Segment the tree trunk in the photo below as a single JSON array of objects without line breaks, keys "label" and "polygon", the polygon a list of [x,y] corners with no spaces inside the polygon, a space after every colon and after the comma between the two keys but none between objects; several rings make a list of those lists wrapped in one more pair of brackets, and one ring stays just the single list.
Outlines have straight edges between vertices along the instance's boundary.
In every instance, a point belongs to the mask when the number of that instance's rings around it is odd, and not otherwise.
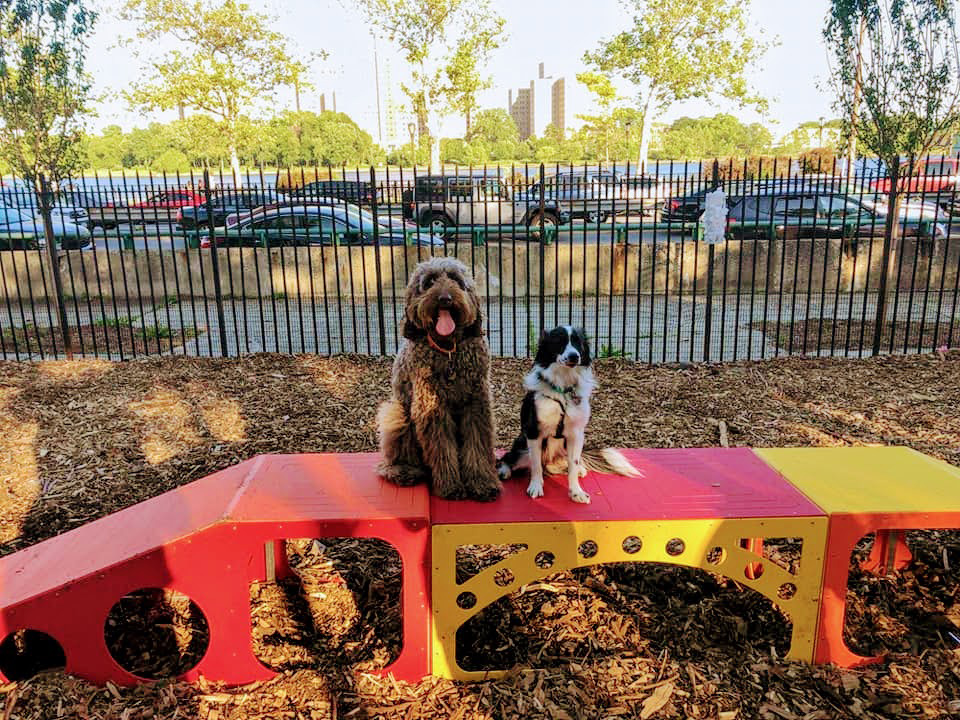
[{"label": "tree trunk", "polygon": [[235,187],[241,187],[243,184],[238,154],[235,142],[231,142],[230,150],[231,158],[231,170],[233,175]]},{"label": "tree trunk", "polygon": [[856,159],[857,145],[857,130],[859,105],[862,91],[862,59],[860,51],[866,26],[866,17],[861,17],[856,51],[857,55],[850,123],[850,132],[846,173],[848,182],[853,174],[853,167]]},{"label": "tree trunk", "polygon": [[638,160],[638,173],[642,175],[645,171],[648,159],[652,130],[652,117],[650,117],[650,107],[653,93],[652,89],[644,104],[641,120],[641,137],[640,150]]},{"label": "tree trunk", "polygon": [[895,257],[899,226],[900,192],[899,182],[900,168],[900,158],[895,158],[889,166],[888,171],[890,181],[887,204],[887,214],[884,227],[884,239],[881,264],[881,272],[879,280],[878,296],[873,343],[873,355],[878,355],[881,347],[883,329],[886,324],[887,306],[887,288],[895,261]]},{"label": "tree trunk", "polygon": [[465,122],[466,126],[465,133],[465,137],[469,135],[471,128],[471,112],[469,106],[465,113]]}]

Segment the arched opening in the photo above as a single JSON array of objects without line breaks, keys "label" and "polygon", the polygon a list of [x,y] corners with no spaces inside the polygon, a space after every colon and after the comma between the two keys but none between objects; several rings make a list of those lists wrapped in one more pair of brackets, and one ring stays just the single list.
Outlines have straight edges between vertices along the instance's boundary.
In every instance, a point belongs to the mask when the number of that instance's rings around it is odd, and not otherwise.
[{"label": "arched opening", "polygon": [[7,679],[14,682],[28,679],[43,671],[63,668],[66,664],[66,658],[62,647],[54,638],[44,632],[28,629],[21,629],[8,634],[0,644],[0,670]]},{"label": "arched opening", "polygon": [[518,664],[527,667],[548,667],[559,662],[632,653],[655,655],[667,647],[673,659],[697,660],[718,649],[737,654],[750,646],[767,653],[772,647],[782,658],[789,650],[792,627],[790,619],[766,597],[726,577],[695,568],[657,563],[630,562],[593,565],[551,575],[519,588],[480,611],[461,626],[456,635],[456,662],[466,671],[504,670]]},{"label": "arched opening", "polygon": [[254,582],[251,587],[251,624],[253,653],[263,665],[275,671],[348,665],[366,671],[386,667],[400,655],[403,639],[403,611],[401,597],[404,567],[395,546],[376,538],[329,537],[285,540],[286,556],[291,572],[288,577],[278,577],[275,582]]},{"label": "arched opening", "polygon": [[209,628],[207,620],[199,606],[184,594],[172,590],[157,588],[144,588],[129,593],[115,603],[108,614],[104,629],[105,641],[110,654],[120,667],[135,676],[150,680],[175,678],[193,669],[202,659],[209,645]]},{"label": "arched opening", "polygon": [[919,530],[906,532],[906,542],[914,557],[908,566],[899,570],[890,568],[883,575],[860,567],[872,557],[877,536],[873,532],[860,539],[852,551],[846,595],[844,641],[853,652],[866,656],[903,652],[917,655],[929,650],[960,647],[960,576],[956,573],[960,565],[960,530]]}]

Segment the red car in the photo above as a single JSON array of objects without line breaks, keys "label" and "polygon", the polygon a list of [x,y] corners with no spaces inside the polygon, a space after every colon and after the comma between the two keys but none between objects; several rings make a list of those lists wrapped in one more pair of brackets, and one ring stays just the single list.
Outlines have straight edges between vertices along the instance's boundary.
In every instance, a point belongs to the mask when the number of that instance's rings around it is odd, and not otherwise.
[{"label": "red car", "polygon": [[205,199],[203,195],[187,190],[169,190],[159,192],[151,196],[147,200],[131,203],[128,207],[174,209],[190,206],[191,207],[204,205]]}]

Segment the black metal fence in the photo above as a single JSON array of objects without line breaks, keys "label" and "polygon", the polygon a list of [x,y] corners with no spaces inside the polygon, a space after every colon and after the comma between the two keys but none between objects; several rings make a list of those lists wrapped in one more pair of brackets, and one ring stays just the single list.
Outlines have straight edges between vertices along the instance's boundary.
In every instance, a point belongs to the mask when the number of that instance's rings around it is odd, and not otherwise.
[{"label": "black metal fence", "polygon": [[[886,181],[881,168],[861,163],[851,172],[785,160],[658,164],[641,175],[630,165],[451,167],[433,176],[421,169],[299,168],[245,173],[238,184],[227,173],[86,175],[62,181],[46,195],[54,245],[45,244],[43,202],[22,182],[4,177],[0,193],[0,358],[21,360],[68,356],[98,356],[121,359],[158,354],[229,356],[255,352],[390,354],[401,343],[403,289],[414,265],[432,254],[456,255],[471,269],[484,297],[487,336],[494,355],[530,355],[542,330],[562,323],[583,326],[593,338],[598,355],[629,357],[646,363],[728,361],[796,354],[844,356],[931,351],[960,343],[960,157],[931,157],[917,161],[901,184],[905,193],[893,237],[885,237]],[[699,220],[708,190],[724,188],[729,212],[726,236],[719,244],[706,243]]]}]

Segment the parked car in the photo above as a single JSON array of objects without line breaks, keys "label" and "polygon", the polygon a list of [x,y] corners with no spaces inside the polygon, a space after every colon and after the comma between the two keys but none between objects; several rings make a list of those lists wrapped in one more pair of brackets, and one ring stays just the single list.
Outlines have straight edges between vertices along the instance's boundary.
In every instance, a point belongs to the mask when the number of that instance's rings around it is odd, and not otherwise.
[{"label": "parked car", "polygon": [[[748,196],[739,199],[731,206],[728,218],[731,236],[735,239],[767,238],[772,226],[778,238],[795,239],[868,237],[882,233],[886,212],[845,194],[817,194],[801,193],[776,193]],[[903,208],[899,216],[907,236],[946,237],[946,227],[934,217],[926,216],[912,208]]]},{"label": "parked car", "polygon": [[[211,203],[213,214],[213,222],[215,226],[225,225],[226,217],[269,204],[278,205],[289,202],[285,196],[271,189],[231,189],[216,191],[211,196]],[[206,203],[195,206],[180,207],[176,215],[177,230],[190,230],[209,226]]]},{"label": "parked car", "polygon": [[370,205],[374,199],[375,190],[369,181],[349,180],[318,180],[308,183],[287,193],[292,200],[311,200],[321,197],[338,198],[359,205]]},{"label": "parked car", "polygon": [[[85,209],[68,204],[62,196],[57,195],[52,198],[51,217],[54,227],[78,225],[89,227],[89,215]],[[5,207],[31,215],[42,223],[42,216],[35,193],[31,190],[22,191],[22,190],[13,191],[3,188],[0,192],[0,207]]]},{"label": "parked car", "polygon": [[[587,171],[560,172],[544,180],[545,198],[556,203],[571,219],[581,218],[591,223],[604,222],[613,215],[631,212],[653,213],[659,201],[669,196],[669,184],[654,177],[644,176],[635,177],[621,176],[608,171]],[[539,204],[540,183],[535,183],[518,196]]]},{"label": "parked car", "polygon": [[[5,206],[0,208],[0,249],[34,249],[45,246],[45,231],[42,219],[38,219],[26,210],[19,210]],[[54,238],[62,249],[84,249],[91,246],[91,233],[85,226],[64,222],[53,223]]]},{"label": "parked car", "polygon": [[[403,245],[409,243],[443,248],[444,240],[418,228],[412,232],[407,228],[378,223],[368,211],[343,203],[335,205],[297,205],[252,212],[239,217],[234,224],[214,233],[217,246],[250,247],[323,245],[373,245],[376,239],[381,245]],[[210,247],[211,242],[208,234],[201,247]]]},{"label": "parked car", "polygon": [[143,200],[137,200],[128,203],[128,207],[133,208],[168,209],[176,209],[188,206],[197,206],[205,203],[205,195],[190,190],[180,189],[170,189],[153,193]]},{"label": "parked car", "polygon": [[416,222],[423,227],[429,227],[434,235],[449,236],[454,227],[479,225],[489,227],[522,225],[534,230],[542,226],[546,229],[556,229],[558,225],[569,222],[569,214],[562,210],[555,200],[545,199],[542,214],[539,201],[522,194],[516,194],[499,177],[483,176],[448,176],[433,175],[417,177],[414,188],[403,193],[403,216]]}]

